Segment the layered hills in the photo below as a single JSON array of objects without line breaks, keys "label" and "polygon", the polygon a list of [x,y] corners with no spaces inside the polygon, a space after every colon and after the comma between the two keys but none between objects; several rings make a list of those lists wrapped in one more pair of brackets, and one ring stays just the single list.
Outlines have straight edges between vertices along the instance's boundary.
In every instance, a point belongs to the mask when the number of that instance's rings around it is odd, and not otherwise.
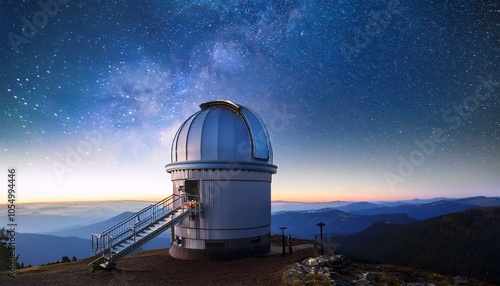
[{"label": "layered hills", "polygon": [[372,262],[402,265],[429,270],[448,275],[462,275],[482,279],[494,283],[500,283],[500,269],[498,265],[500,254],[500,207],[488,207],[486,208],[476,208],[419,221],[412,222],[405,224],[397,224],[385,222],[379,222],[358,233],[346,236],[336,236],[331,239],[338,245],[337,250],[353,258]]}]

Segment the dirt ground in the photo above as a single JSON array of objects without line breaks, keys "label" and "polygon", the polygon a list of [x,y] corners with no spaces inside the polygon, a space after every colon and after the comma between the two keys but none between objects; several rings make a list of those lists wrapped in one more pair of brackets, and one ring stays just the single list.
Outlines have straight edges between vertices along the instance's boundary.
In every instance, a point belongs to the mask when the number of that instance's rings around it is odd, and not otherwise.
[{"label": "dirt ground", "polygon": [[284,257],[281,256],[281,248],[273,246],[271,253],[264,256],[228,261],[186,261],[176,260],[169,256],[167,249],[161,250],[144,251],[118,261],[116,270],[103,270],[92,272],[87,260],[18,270],[15,278],[10,277],[5,273],[0,274],[0,285],[103,285],[229,285],[280,285],[281,274],[286,267],[307,257],[314,255],[314,250],[310,245],[305,247],[297,247],[292,254],[288,254]]},{"label": "dirt ground", "polygon": [[[87,286],[100,285],[146,285],[150,286],[161,285],[271,285],[275,286],[283,284],[282,280],[284,273],[289,273],[290,266],[306,258],[318,255],[311,244],[304,244],[294,245],[292,254],[287,253],[284,258],[281,254],[282,249],[277,242],[273,241],[270,253],[264,256],[252,257],[237,260],[225,261],[186,261],[173,259],[168,253],[168,249],[144,251],[118,261],[116,270],[105,270],[91,271],[90,258],[81,261],[28,268],[18,270],[15,278],[9,277],[7,272],[0,273],[0,286],[21,285],[83,285]],[[452,278],[430,272],[405,267],[386,265],[358,263],[349,263],[336,271],[335,285],[423,285],[427,282],[437,285],[456,285]],[[372,273],[376,281],[370,282],[355,282],[366,272]],[[472,279],[468,279],[467,285],[491,285]],[[314,280],[309,281],[308,285],[324,285]],[[302,282],[294,282],[293,285],[300,285]]]}]

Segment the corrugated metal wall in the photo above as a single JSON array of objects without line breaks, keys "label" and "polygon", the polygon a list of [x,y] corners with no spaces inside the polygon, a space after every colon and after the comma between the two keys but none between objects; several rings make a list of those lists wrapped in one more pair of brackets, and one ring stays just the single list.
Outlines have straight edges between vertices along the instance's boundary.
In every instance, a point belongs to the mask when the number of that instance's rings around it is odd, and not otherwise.
[{"label": "corrugated metal wall", "polygon": [[220,229],[235,228],[247,228],[267,225],[270,221],[270,187],[269,183],[257,181],[231,181],[223,188],[220,187],[220,181],[202,181],[202,202],[204,205],[204,211],[201,217],[201,228],[216,228]]},{"label": "corrugated metal wall", "polygon": [[230,239],[249,238],[264,235],[270,234],[270,226],[265,227],[250,229],[231,229],[227,230],[207,229],[183,228],[185,227],[176,226],[175,229],[177,236],[184,238],[189,238],[206,240],[208,239],[212,240],[225,239]]},{"label": "corrugated metal wall", "polygon": [[205,240],[187,239],[183,239],[182,243],[182,247],[190,249],[204,249],[205,247]]},{"label": "corrugated metal wall", "polygon": [[203,212],[193,220],[188,218],[174,228],[176,235],[187,238],[200,239],[234,239],[264,235],[270,232],[271,212],[271,173],[255,171],[239,170],[178,170],[171,173],[174,184],[174,193],[178,193],[177,186],[183,185],[184,180],[200,180],[200,200],[203,205]]}]

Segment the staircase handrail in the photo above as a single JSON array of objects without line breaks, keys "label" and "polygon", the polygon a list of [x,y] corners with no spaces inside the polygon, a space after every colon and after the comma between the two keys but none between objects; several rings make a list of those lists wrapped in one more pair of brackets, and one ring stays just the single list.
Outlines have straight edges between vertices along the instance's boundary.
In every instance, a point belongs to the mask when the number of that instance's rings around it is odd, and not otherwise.
[{"label": "staircase handrail", "polygon": [[[172,199],[177,196],[179,195],[173,194],[162,200],[154,204],[152,204],[133,214],[119,222],[105,230],[100,233],[100,235],[104,235],[106,233],[110,232],[115,229],[122,225],[123,225],[130,221],[134,219],[139,215],[144,213],[150,209],[154,207],[152,206],[160,205],[169,200]],[[177,201],[177,200],[178,199],[174,200]]]},{"label": "staircase handrail", "polygon": [[[98,234],[92,233],[92,250],[93,254],[101,254],[103,255],[89,264],[94,266],[98,265],[104,268],[111,267],[115,262],[141,247],[143,245],[167,229],[180,222],[188,215],[196,214],[200,213],[203,207],[198,196],[185,194],[181,195],[172,195],[153,205],[147,207],[135,214],[123,220],[117,224],[103,232]],[[175,203],[181,200],[179,204]]]},{"label": "staircase handrail", "polygon": [[[107,248],[111,248],[122,243],[130,238],[146,229],[158,221],[172,214],[174,210],[178,209],[176,208],[155,219],[148,220],[144,222],[141,221],[137,223],[132,225],[127,229],[117,235],[113,238],[112,243],[107,243]],[[131,228],[134,226],[136,226],[139,225],[139,227]],[[132,230],[132,232],[129,231]]]},{"label": "staircase handrail", "polygon": [[[110,250],[115,246],[119,244],[147,228],[152,224],[172,214],[173,210],[180,208],[184,213],[184,204],[191,199],[198,199],[198,196],[190,195],[185,194],[181,196],[174,194],[156,203],[151,205],[128,217],[102,232],[98,234],[93,233],[92,236],[93,251],[95,255],[106,250]],[[153,208],[151,215],[145,217],[146,220],[140,221],[142,220],[137,221],[140,217],[150,211]],[[177,201],[182,200],[178,207],[174,207]],[[96,244],[94,248],[94,236],[96,240]],[[131,227],[134,227],[134,231],[130,232]],[[169,210],[168,212],[164,212],[165,208]],[[161,215],[157,216],[160,211]],[[199,204],[197,204],[197,208],[199,208]]]},{"label": "staircase handrail", "polygon": [[[138,245],[142,245],[148,241],[153,237],[155,237],[159,234],[163,232],[166,227],[169,227],[185,217],[185,215],[189,215],[196,210],[191,208],[187,208],[182,210],[181,214],[172,219],[169,223],[164,224],[158,228],[154,230],[147,235],[148,239],[145,240],[146,237],[143,237],[134,242],[133,244],[129,245],[123,249],[122,249],[117,253],[112,252],[111,258],[114,262],[115,261],[125,256],[130,253],[129,251],[138,247]],[[131,238],[130,236],[129,239]]]}]

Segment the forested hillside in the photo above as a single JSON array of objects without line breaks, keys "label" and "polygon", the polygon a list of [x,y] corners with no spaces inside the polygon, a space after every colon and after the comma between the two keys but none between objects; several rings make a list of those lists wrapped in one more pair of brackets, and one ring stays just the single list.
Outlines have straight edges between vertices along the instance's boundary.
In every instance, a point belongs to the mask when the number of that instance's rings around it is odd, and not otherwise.
[{"label": "forested hillside", "polygon": [[459,275],[479,278],[495,283],[500,283],[500,269],[498,265],[500,254],[500,208],[479,208],[450,214],[422,221],[414,222],[402,225],[379,222],[366,230],[350,236],[336,237],[335,241],[339,243],[338,251],[354,258],[376,262],[397,264],[425,269],[448,275]]}]

